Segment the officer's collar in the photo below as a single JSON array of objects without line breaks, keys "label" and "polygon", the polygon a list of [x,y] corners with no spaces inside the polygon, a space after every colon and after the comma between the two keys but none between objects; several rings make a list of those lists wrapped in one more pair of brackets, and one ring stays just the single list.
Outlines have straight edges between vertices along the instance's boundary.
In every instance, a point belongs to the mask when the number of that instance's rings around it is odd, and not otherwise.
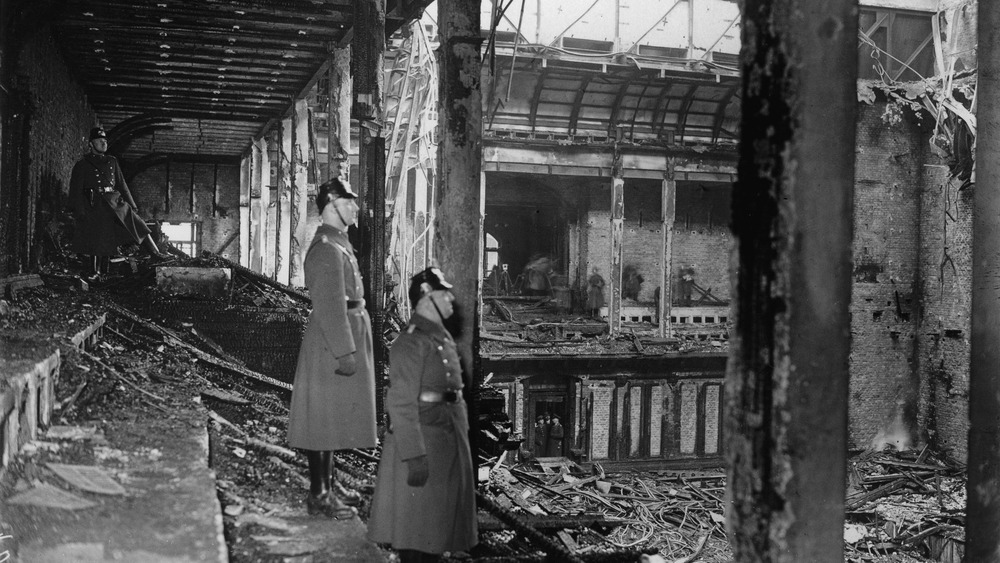
[{"label": "officer's collar", "polygon": [[340,235],[346,236],[346,232],[326,223],[321,223],[317,229],[317,233],[325,234],[329,234]]}]

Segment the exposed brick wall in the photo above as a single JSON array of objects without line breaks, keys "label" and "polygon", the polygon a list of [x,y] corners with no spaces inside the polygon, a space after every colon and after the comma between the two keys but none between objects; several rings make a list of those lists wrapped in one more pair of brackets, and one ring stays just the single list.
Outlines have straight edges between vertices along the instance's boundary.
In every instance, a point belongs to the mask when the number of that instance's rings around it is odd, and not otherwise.
[{"label": "exposed brick wall", "polygon": [[720,417],[722,394],[722,385],[706,385],[704,389],[705,397],[705,413],[704,418],[705,426],[704,451],[706,455],[716,454],[719,450],[720,434]]},{"label": "exposed brick wall", "polygon": [[27,236],[27,248],[31,248],[33,261],[43,258],[39,256],[42,231],[57,212],[65,206],[71,172],[75,163],[88,149],[88,130],[97,124],[97,118],[78,83],[73,79],[67,66],[58,51],[47,27],[42,29],[29,40],[20,55],[17,84],[18,89],[27,93],[30,109],[29,161],[27,182],[31,206],[24,217],[15,217],[11,220],[26,221],[22,227]]},{"label": "exposed brick wall", "polygon": [[614,394],[614,387],[591,384],[591,389],[593,404],[593,418],[591,428],[591,450],[590,454],[591,459],[606,459],[608,455],[608,447],[610,436],[611,422],[611,404]]},{"label": "exposed brick wall", "polygon": [[947,185],[947,169],[929,152],[927,124],[918,122],[907,109],[901,122],[889,126],[882,118],[886,103],[859,106],[856,156],[854,267],[852,315],[850,446],[859,448],[889,444],[914,446],[928,441],[960,459],[964,458],[967,429],[968,341],[971,282],[971,195]]},{"label": "exposed brick wall", "polygon": [[946,181],[946,169],[935,167],[928,170],[928,182],[922,198],[922,226],[920,271],[921,277],[921,328],[917,335],[920,346],[919,366],[922,378],[920,412],[922,426],[926,428],[929,442],[963,461],[967,455],[969,368],[970,348],[969,344],[971,301],[972,200],[974,188],[960,192]]},{"label": "exposed brick wall", "polygon": [[642,435],[640,429],[642,405],[642,388],[639,386],[632,386],[629,390],[629,403],[628,424],[630,431],[629,456],[636,456],[640,453],[641,439]]},{"label": "exposed brick wall", "polygon": [[[678,213],[675,220],[672,247],[671,283],[674,297],[680,295],[677,287],[680,269],[692,264],[696,272],[696,283],[721,299],[728,300],[730,294],[729,267],[730,253],[735,242],[728,227],[728,208],[726,204],[731,192],[730,185],[713,185],[706,187],[699,184],[683,183],[679,186],[677,199]],[[625,216],[623,226],[623,267],[634,264],[644,279],[639,295],[639,302],[653,303],[655,290],[659,286],[663,240],[659,183],[646,183],[636,186],[625,181]],[[604,278],[609,281],[610,269],[610,206],[608,190],[591,189],[589,207],[581,237],[586,243],[579,246],[587,262],[585,271],[589,274],[594,266],[599,267]],[[611,296],[606,292],[605,299]]]},{"label": "exposed brick wall", "polygon": [[[240,172],[238,164],[212,164],[173,161],[169,164],[160,164],[142,171],[130,180],[130,188],[144,219],[171,222],[195,222],[201,225],[201,249],[217,252],[225,245],[221,256],[239,262],[239,239],[237,235],[239,228],[239,192]],[[169,208],[167,202],[169,184]],[[192,186],[195,193],[192,201]],[[215,205],[216,190],[218,201]]]},{"label": "exposed brick wall", "polygon": [[852,329],[850,404],[850,446],[858,448],[869,447],[876,438],[892,441],[900,439],[912,441],[917,434],[913,392],[919,385],[915,362],[916,317],[914,313],[920,221],[919,206],[920,194],[924,187],[923,167],[925,155],[918,126],[910,117],[890,127],[883,120],[884,103],[871,106],[859,105],[856,155],[854,261],[854,280],[851,309]]},{"label": "exposed brick wall", "polygon": [[683,455],[691,455],[695,453],[697,425],[697,403],[698,385],[691,383],[681,383],[681,401],[679,406],[681,411],[680,423],[680,453]]},{"label": "exposed brick wall", "polygon": [[[705,290],[711,290],[711,294],[720,299],[726,301],[730,299],[729,261],[736,240],[727,226],[716,226],[712,229],[698,230],[682,230],[680,225],[676,225],[673,238],[672,291],[673,299],[676,305],[680,296],[679,282],[681,269],[686,266],[692,266],[695,272],[694,281]],[[696,300],[700,297],[697,292],[693,292],[692,298]]]},{"label": "exposed brick wall", "polygon": [[661,443],[663,428],[663,416],[664,410],[667,406],[664,400],[664,390],[665,384],[661,384],[653,387],[651,391],[650,416],[651,425],[650,434],[650,457],[659,457],[662,451],[661,447]]}]

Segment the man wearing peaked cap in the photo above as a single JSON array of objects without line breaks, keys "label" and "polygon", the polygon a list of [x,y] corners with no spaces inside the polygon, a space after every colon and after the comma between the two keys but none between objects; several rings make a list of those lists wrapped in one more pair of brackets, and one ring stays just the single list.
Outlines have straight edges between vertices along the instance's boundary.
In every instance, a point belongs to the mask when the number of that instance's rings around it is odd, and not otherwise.
[{"label": "man wearing peaked cap", "polygon": [[435,290],[449,290],[453,288],[453,285],[446,281],[442,272],[437,267],[430,267],[412,277],[408,295],[411,305],[415,307],[422,296]]},{"label": "man wearing peaked cap", "polygon": [[117,255],[119,246],[127,244],[142,244],[155,258],[164,259],[170,256],[161,253],[150,235],[150,230],[138,215],[137,206],[130,192],[116,158],[106,154],[108,146],[107,134],[102,127],[91,128],[89,136],[90,152],[82,157],[74,166],[70,181],[69,202],[77,221],[75,237],[72,247],[76,252],[93,256],[94,275],[99,273],[99,259]]},{"label": "man wearing peaked cap", "polygon": [[349,183],[345,182],[340,178],[338,177],[329,180],[320,185],[316,192],[321,192],[326,191],[336,198],[351,198],[355,199],[359,197],[358,194],[353,191]]},{"label": "man wearing peaked cap", "polygon": [[376,542],[391,544],[399,553],[401,563],[427,563],[439,560],[444,552],[466,551],[478,542],[472,460],[468,435],[468,414],[462,395],[463,373],[450,321],[460,316],[450,284],[438,268],[429,268],[412,277],[408,294],[413,312],[409,325],[390,347],[390,384],[385,402],[390,422],[383,447],[368,527],[368,538]]},{"label": "man wearing peaked cap", "polygon": [[357,196],[346,182],[335,179],[318,186],[316,201],[321,220],[303,262],[306,283],[312,300],[312,308],[298,357],[290,406],[288,440],[291,446],[305,451],[310,475],[309,491],[305,499],[308,513],[338,519],[354,518],[356,511],[352,506],[361,503],[360,495],[339,483],[336,478],[334,450],[376,447],[375,376],[371,324],[365,306],[363,280],[347,231],[357,220],[358,207],[355,200]]}]

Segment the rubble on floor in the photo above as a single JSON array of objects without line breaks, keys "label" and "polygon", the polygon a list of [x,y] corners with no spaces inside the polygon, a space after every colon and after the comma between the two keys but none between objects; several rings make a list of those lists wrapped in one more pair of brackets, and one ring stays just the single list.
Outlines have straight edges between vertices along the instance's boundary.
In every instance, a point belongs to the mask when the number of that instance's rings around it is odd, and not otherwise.
[{"label": "rubble on floor", "polygon": [[[618,555],[614,560],[628,561],[632,554],[659,554],[671,560],[680,557],[698,557],[704,561],[727,561],[732,557],[723,530],[724,473],[720,470],[702,471],[667,471],[608,474],[595,462],[588,471],[566,458],[537,458],[529,462],[510,465],[496,463],[490,470],[488,483],[482,491],[492,502],[518,515],[522,522],[551,536],[568,552],[577,556],[596,555]],[[508,531],[493,531],[497,526],[489,518],[483,524],[484,542],[507,545],[510,551],[516,547]]]},{"label": "rubble on floor", "polygon": [[671,337],[656,337],[656,325],[649,323],[624,323],[620,336],[612,337],[608,332],[608,325],[606,321],[582,315],[575,315],[561,308],[554,299],[547,297],[486,297],[484,301],[480,349],[483,354],[513,356],[524,355],[599,356],[652,356],[706,352],[724,352],[728,347],[729,328],[726,323],[693,326],[675,330]]},{"label": "rubble on floor", "polygon": [[845,533],[846,555],[849,561],[876,561],[885,554],[910,554],[945,563],[960,563],[964,550],[964,537],[966,494],[965,468],[924,448],[921,452],[903,451],[865,452],[849,459]]},{"label": "rubble on floor", "polygon": [[[94,286],[105,291],[81,292],[70,280],[71,274],[50,271],[42,277],[49,287],[23,287],[0,320],[0,328],[9,343],[30,338],[61,338],[77,317],[89,319],[107,311],[106,340],[91,352],[67,360],[72,365],[57,394],[57,409],[66,421],[50,428],[54,440],[92,440],[101,437],[100,410],[123,402],[144,412],[169,414],[159,389],[179,383],[196,388],[211,417],[212,454],[232,561],[303,554],[326,548],[314,541],[290,542],[300,525],[291,516],[302,503],[305,464],[301,454],[281,446],[287,421],[287,387],[251,370],[189,326],[166,326],[132,313],[111,295],[130,292],[147,299],[156,294],[151,273],[107,278]],[[641,553],[658,554],[667,561],[729,562],[732,558],[724,531],[725,477],[721,470],[605,473],[598,462],[582,466],[563,458],[539,458],[524,462],[512,461],[512,451],[484,463],[480,492],[481,543],[471,558],[495,561],[540,561],[549,556],[580,561],[637,561]],[[965,479],[963,467],[926,451],[865,453],[850,458],[844,554],[848,561],[960,561],[964,534]],[[536,302],[506,303],[519,333],[483,331],[483,351],[502,350],[509,353],[546,347],[548,353],[583,354],[656,354],[721,348],[710,341],[656,338],[632,333],[610,340],[602,324],[589,319],[547,320],[548,310]],[[214,302],[307,311],[308,295],[303,291],[283,286],[217,257],[178,260],[179,265],[232,268],[232,282],[226,294],[214,297]],[[364,494],[361,515],[364,519],[378,452],[357,451],[338,456],[342,480]],[[53,320],[43,323],[36,317],[49,315]]]}]

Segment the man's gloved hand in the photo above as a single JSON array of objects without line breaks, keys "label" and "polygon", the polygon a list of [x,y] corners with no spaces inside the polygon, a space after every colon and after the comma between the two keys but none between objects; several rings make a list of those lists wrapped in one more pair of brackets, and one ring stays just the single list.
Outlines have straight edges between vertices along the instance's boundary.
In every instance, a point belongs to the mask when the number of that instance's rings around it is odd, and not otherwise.
[{"label": "man's gloved hand", "polygon": [[429,474],[429,468],[426,454],[406,460],[408,473],[407,480],[407,485],[414,487],[423,487],[427,482]]},{"label": "man's gloved hand", "polygon": [[335,369],[335,373],[340,375],[347,376],[353,375],[357,369],[355,354],[353,352],[337,358],[339,366]]}]

